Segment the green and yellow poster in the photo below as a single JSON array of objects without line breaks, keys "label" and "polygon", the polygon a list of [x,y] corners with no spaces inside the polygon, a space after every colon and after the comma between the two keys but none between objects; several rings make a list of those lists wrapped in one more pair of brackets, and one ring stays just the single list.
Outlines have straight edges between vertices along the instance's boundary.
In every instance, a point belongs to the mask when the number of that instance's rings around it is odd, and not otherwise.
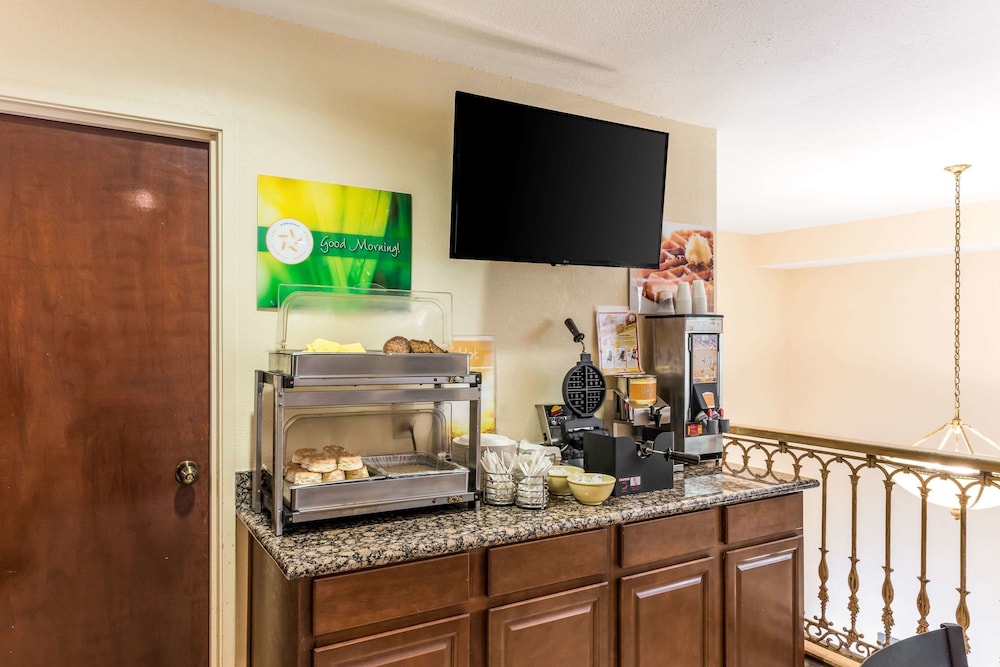
[{"label": "green and yellow poster", "polygon": [[272,176],[258,175],[258,194],[257,255],[258,259],[257,308],[275,308],[279,306],[279,285],[295,285],[366,288],[409,289],[411,285],[412,240],[412,198],[410,194]]}]

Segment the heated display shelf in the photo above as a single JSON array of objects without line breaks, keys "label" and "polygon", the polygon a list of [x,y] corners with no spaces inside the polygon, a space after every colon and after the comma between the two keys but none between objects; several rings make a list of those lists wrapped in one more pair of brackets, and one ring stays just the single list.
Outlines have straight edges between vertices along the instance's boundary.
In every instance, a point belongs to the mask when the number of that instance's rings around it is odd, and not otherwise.
[{"label": "heated display shelf", "polygon": [[[378,346],[378,323],[384,331],[415,331],[429,339],[433,333],[446,346],[451,344],[449,295],[410,292],[369,294],[308,292],[285,300],[280,313],[278,351],[269,354],[269,370],[256,370],[255,437],[255,461],[252,484],[253,510],[270,512],[273,533],[281,536],[284,525],[416,508],[478,503],[476,466],[480,436],[481,374],[469,371],[469,355],[457,353],[328,353],[286,349],[295,324],[296,346],[305,346],[302,324],[345,340],[359,332],[358,321],[367,325],[366,350]],[[338,419],[407,420],[429,415],[435,419],[434,435],[418,451],[417,440],[411,431],[412,451],[398,452],[376,437],[355,437],[345,446],[361,456],[368,473],[367,478],[312,484],[290,484],[284,477],[284,467],[291,459],[290,429],[304,417],[330,417],[335,432]],[[470,456],[465,466],[451,461],[447,445],[450,429],[444,408],[467,402]],[[367,423],[360,430],[365,433],[379,432]],[[353,324],[348,332],[336,330],[347,322]],[[321,449],[323,442],[305,442]]]}]

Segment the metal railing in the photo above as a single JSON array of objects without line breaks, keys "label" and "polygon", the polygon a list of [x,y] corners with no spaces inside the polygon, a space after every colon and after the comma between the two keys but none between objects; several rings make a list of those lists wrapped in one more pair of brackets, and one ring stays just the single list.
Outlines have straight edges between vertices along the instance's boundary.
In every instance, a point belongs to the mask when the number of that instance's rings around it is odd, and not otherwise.
[{"label": "metal railing", "polygon": [[[956,622],[965,629],[967,649],[971,649],[969,597],[977,572],[969,573],[970,510],[1000,502],[1000,460],[793,433],[735,425],[725,439],[724,467],[731,472],[767,479],[781,473],[820,480],[819,490],[807,492],[804,532],[807,545],[805,583],[807,606],[804,622],[807,643],[819,648],[818,654],[832,653],[851,662],[859,662],[893,639],[929,630],[933,596],[929,582],[954,580],[956,596],[954,614],[937,615],[934,622]],[[995,627],[1000,620],[1000,600],[987,601],[982,627]],[[971,512],[986,523],[985,532],[994,532],[1000,510]],[[902,581],[917,589],[912,605],[896,595]],[[897,616],[903,614],[915,625],[898,627]],[[916,581],[904,579],[906,570],[915,570]],[[935,588],[935,596],[954,595],[946,589]],[[868,562],[878,562],[878,568],[862,568]],[[911,493],[893,493],[898,486]],[[937,504],[949,506],[951,516]],[[835,573],[834,563],[844,569]],[[809,598],[815,588],[816,599]]]}]

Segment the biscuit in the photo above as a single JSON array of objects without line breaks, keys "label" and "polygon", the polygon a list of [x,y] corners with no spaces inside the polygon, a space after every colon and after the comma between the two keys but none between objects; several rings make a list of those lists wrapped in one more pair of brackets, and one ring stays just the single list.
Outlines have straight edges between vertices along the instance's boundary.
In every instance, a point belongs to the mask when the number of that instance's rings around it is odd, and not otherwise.
[{"label": "biscuit", "polygon": [[285,471],[285,480],[294,485],[318,483],[322,481],[322,475],[319,473],[301,469]]},{"label": "biscuit", "polygon": [[293,477],[294,473],[299,472],[304,472],[305,470],[302,466],[296,463],[289,463],[284,466],[283,472],[283,476],[286,481],[292,482]]},{"label": "biscuit", "polygon": [[328,472],[322,473],[322,482],[330,482],[341,481],[345,479],[345,472],[339,469]]},{"label": "biscuit", "polygon": [[353,470],[343,471],[339,471],[344,473],[345,477],[349,480],[354,479],[359,479],[368,478],[369,474],[366,466],[362,466],[361,468]]},{"label": "biscuit", "polygon": [[320,453],[318,449],[312,448],[300,448],[293,453],[291,459],[293,463],[303,464],[308,459]]},{"label": "biscuit", "polygon": [[361,456],[346,453],[341,456],[338,462],[338,468],[345,471],[349,471],[358,470],[364,467],[364,464]]},{"label": "biscuit", "polygon": [[313,472],[322,473],[330,472],[338,468],[338,457],[322,454],[318,454],[309,458],[302,464],[305,469]]}]

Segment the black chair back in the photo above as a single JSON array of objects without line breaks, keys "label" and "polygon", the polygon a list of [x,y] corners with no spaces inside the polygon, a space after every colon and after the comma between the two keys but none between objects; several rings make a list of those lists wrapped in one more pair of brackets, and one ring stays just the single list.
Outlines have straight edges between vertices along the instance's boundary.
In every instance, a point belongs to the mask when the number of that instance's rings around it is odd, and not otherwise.
[{"label": "black chair back", "polygon": [[968,667],[964,638],[961,626],[947,622],[939,629],[920,634],[900,640],[881,649],[864,661],[861,667]]}]

